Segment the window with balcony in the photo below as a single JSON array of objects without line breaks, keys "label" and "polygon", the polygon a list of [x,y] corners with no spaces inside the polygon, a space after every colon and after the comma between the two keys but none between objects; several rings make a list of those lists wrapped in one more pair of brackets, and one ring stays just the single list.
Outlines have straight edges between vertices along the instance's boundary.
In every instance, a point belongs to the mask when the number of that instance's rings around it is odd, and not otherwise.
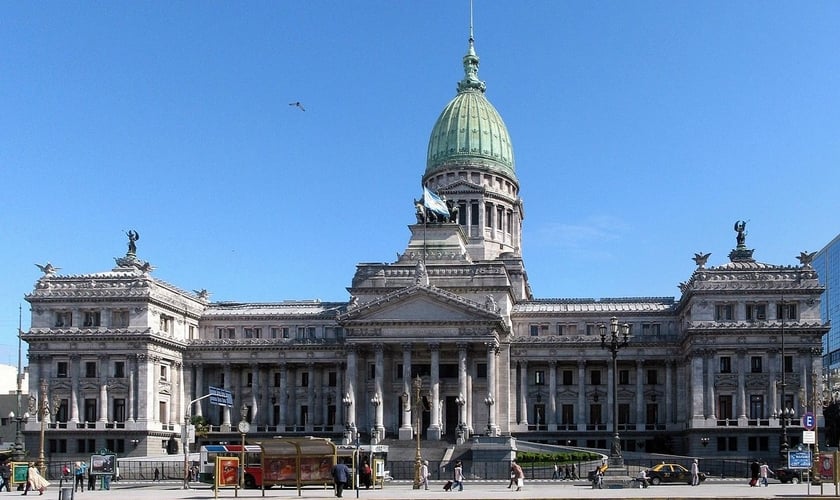
[{"label": "window with balcony", "polygon": [[83,314],[83,326],[88,328],[101,326],[101,311],[85,311]]},{"label": "window with balcony", "polygon": [[126,404],[125,399],[119,398],[114,398],[112,405],[112,410],[113,418],[115,422],[126,422]]},{"label": "window with balcony", "polygon": [[68,311],[60,311],[55,313],[55,327],[72,327],[72,313]]},{"label": "window with balcony", "polygon": [[761,321],[766,319],[766,304],[746,304],[745,312],[747,321]]},{"label": "window with balcony", "polygon": [[715,306],[715,321],[734,321],[734,308],[732,304],[719,304]]},{"label": "window with balcony", "polygon": [[574,406],[571,404],[563,404],[561,407],[561,423],[564,425],[574,425],[575,421],[574,416]]},{"label": "window with balcony", "polygon": [[718,400],[718,418],[724,420],[730,420],[734,418],[733,409],[733,399],[732,395],[719,395]]},{"label": "window with balcony", "polygon": [[97,400],[92,398],[84,399],[84,418],[85,422],[93,422],[97,421],[98,417],[97,406]]},{"label": "window with balcony", "polygon": [[590,403],[589,422],[590,425],[600,425],[602,422],[602,405],[599,403]]},{"label": "window with balcony", "polygon": [[760,419],[765,418],[764,407],[764,399],[763,395],[757,394],[753,394],[749,396],[749,419]]}]

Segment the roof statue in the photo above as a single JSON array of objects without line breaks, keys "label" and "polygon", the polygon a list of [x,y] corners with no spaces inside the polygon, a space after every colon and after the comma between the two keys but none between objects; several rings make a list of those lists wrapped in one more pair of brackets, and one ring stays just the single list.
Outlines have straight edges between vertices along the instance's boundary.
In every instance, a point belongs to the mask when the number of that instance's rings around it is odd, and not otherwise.
[{"label": "roof statue", "polygon": [[812,263],[813,259],[817,252],[812,252],[802,251],[797,258],[802,266],[806,268],[810,268]]},{"label": "roof statue", "polygon": [[746,225],[748,221],[739,220],[734,223],[734,229],[737,233],[736,240],[736,248],[730,252],[729,257],[732,262],[755,262],[752,256],[754,250],[747,248],[745,243],[746,237]]},{"label": "roof statue", "polygon": [[48,262],[44,265],[35,264],[44,274],[46,276],[50,276],[56,273],[61,268],[57,268],[53,266],[52,266],[50,262]]},{"label": "roof statue", "polygon": [[695,253],[693,260],[697,265],[699,269],[704,269],[707,261],[711,253]]},{"label": "roof statue", "polygon": [[139,233],[134,230],[129,230],[126,234],[129,240],[128,245],[128,250],[127,255],[136,255],[136,241],[139,240]]},{"label": "roof statue", "polygon": [[429,279],[426,268],[422,260],[418,260],[415,269],[415,284],[425,286],[429,286]]}]

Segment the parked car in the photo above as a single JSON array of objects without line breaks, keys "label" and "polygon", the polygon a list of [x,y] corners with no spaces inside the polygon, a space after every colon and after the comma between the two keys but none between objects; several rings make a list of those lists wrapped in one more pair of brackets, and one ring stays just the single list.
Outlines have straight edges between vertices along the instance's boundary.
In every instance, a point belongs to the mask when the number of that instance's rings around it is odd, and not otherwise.
[{"label": "parked car", "polygon": [[[682,465],[673,463],[661,463],[647,470],[647,476],[651,485],[658,485],[662,483],[682,483],[691,484],[691,472]],[[699,472],[699,478],[701,482],[706,480],[706,474]]]},{"label": "parked car", "polygon": [[782,483],[787,483],[798,484],[807,480],[808,470],[804,469],[779,468],[775,470],[775,477]]}]

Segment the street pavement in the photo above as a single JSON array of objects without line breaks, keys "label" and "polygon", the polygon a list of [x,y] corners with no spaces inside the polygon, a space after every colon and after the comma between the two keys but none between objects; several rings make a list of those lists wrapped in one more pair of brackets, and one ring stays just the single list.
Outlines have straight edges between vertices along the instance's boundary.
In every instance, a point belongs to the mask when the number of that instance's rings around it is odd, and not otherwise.
[{"label": "street pavement", "polygon": [[[433,481],[428,490],[414,490],[409,481],[390,481],[381,489],[344,490],[344,499],[396,500],[429,500],[436,499],[489,500],[498,499],[515,500],[611,498],[632,499],[678,499],[705,498],[728,499],[779,499],[792,500],[820,496],[835,496],[835,486],[831,484],[816,486],[805,484],[781,484],[773,481],[769,487],[750,487],[745,479],[710,479],[696,487],[681,484],[652,486],[646,489],[632,488],[608,488],[600,490],[592,489],[587,481],[554,481],[544,480],[526,481],[522,491],[507,488],[507,481],[466,481],[463,491],[446,492],[442,489],[443,481]],[[70,498],[66,497],[60,500],[87,500],[111,498],[115,500],[165,500],[174,499],[193,500],[214,498],[214,489],[194,482],[191,489],[184,490],[181,483],[174,481],[151,482],[129,481],[112,482],[112,489],[106,492],[102,490],[79,492]],[[217,499],[246,498],[250,499],[267,498],[335,499],[332,488],[309,487],[299,491],[289,488],[274,488],[267,491],[223,489],[219,490]],[[54,483],[39,499],[59,499],[58,482]],[[20,492],[0,493],[0,497],[20,494]]]}]

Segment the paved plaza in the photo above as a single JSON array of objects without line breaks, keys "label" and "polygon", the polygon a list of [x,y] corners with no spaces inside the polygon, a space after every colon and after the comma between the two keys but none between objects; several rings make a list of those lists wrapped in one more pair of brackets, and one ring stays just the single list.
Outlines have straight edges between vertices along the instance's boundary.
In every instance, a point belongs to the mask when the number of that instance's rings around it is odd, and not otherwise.
[{"label": "paved plaza", "polygon": [[[769,487],[750,487],[745,480],[727,479],[723,480],[710,480],[697,487],[685,485],[662,485],[645,489],[592,489],[586,482],[540,481],[527,482],[522,491],[518,492],[507,488],[507,482],[481,481],[467,482],[463,491],[447,492],[442,491],[443,482],[433,482],[428,490],[413,490],[410,482],[396,481],[388,482],[384,489],[360,490],[357,495],[359,499],[400,500],[455,498],[466,500],[513,499],[555,499],[584,498],[661,499],[702,498],[733,499],[752,498],[783,498],[787,500],[820,496],[835,496],[834,484],[825,484],[822,490],[817,486],[772,483]],[[98,490],[75,494],[73,500],[81,500],[110,497],[117,500],[213,499],[214,489],[201,485],[185,491],[176,481],[149,482],[124,481],[113,485],[110,491]],[[280,498],[335,499],[332,489],[316,488],[301,489],[300,497],[295,489],[241,490],[227,489],[219,491],[218,498],[224,499],[245,498]],[[54,484],[40,499],[55,499],[59,497],[58,484]],[[357,498],[356,490],[345,490],[343,498],[349,499]],[[0,496],[21,495],[17,492],[10,493],[2,492]]]}]

